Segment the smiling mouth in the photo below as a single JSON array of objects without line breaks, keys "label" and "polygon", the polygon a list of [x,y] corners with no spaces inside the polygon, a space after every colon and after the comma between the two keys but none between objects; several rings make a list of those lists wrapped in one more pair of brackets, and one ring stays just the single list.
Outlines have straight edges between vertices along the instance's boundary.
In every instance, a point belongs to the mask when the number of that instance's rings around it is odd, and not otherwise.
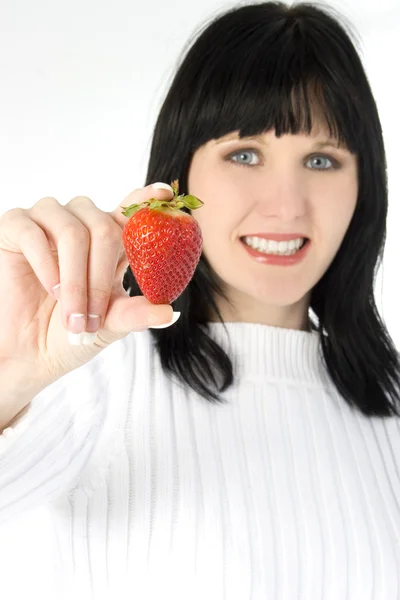
[{"label": "smiling mouth", "polygon": [[239,239],[244,245],[263,254],[274,256],[290,256],[294,255],[302,249],[306,244],[310,242],[309,238],[301,238],[301,242],[299,237],[294,243],[284,242],[278,242],[273,240],[257,239],[251,237],[243,236]]}]

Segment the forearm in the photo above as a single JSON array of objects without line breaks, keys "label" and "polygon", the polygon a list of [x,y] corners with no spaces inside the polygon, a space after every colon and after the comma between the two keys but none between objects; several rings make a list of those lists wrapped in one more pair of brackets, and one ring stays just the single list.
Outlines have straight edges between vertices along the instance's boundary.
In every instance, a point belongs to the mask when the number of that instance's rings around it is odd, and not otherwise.
[{"label": "forearm", "polygon": [[76,479],[90,458],[103,426],[107,411],[107,396],[100,393],[98,388],[94,386],[92,372],[78,372],[54,382],[32,397],[32,387],[27,398],[17,394],[17,400],[10,403],[9,414],[15,413],[5,426],[13,419],[17,420],[16,404],[25,404],[19,411],[27,410],[28,414],[6,434],[0,436],[0,525],[27,508],[31,508],[56,497],[65,492]]}]

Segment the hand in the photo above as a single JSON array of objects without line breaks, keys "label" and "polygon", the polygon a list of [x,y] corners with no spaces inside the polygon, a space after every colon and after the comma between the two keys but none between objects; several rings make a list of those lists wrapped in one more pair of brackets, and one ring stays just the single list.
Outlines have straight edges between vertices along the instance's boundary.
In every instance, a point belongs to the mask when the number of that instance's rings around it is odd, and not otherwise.
[{"label": "hand", "polygon": [[[133,331],[142,331],[150,326],[172,322],[173,311],[170,305],[153,305],[143,296],[130,298],[122,287],[123,275],[128,266],[122,243],[122,228],[128,219],[123,216],[121,207],[153,198],[162,199],[172,198],[172,191],[148,186],[134,191],[113,212],[103,212],[87,197],[76,197],[62,207],[55,198],[45,197],[28,209],[15,208],[4,213],[0,220],[0,373],[23,373],[27,381],[41,382],[43,388],[67,373],[89,361],[110,344]],[[67,331],[75,335],[86,331],[92,339],[90,344],[72,345]],[[59,283],[60,303],[55,299],[52,289]],[[68,320],[74,314],[80,315],[74,323]],[[97,319],[88,315],[98,315]]]}]

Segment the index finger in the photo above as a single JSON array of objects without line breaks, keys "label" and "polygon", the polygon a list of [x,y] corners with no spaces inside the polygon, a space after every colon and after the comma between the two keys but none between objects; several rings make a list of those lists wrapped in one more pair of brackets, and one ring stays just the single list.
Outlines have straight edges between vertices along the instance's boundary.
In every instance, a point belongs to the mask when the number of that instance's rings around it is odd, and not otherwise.
[{"label": "index finger", "polygon": [[173,195],[173,191],[171,186],[165,183],[157,182],[157,183],[149,185],[143,188],[136,189],[129,194],[122,203],[117,206],[114,210],[109,212],[110,216],[123,228],[129,219],[128,217],[124,216],[122,212],[123,207],[127,207],[133,204],[139,204],[150,199],[155,198],[159,200],[165,200],[172,199]]}]

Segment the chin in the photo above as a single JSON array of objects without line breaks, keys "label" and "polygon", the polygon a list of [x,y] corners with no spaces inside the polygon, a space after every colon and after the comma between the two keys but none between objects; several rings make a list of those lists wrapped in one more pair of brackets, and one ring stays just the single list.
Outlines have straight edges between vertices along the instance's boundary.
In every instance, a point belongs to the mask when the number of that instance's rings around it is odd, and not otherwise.
[{"label": "chin", "polygon": [[261,282],[259,276],[257,281],[249,282],[249,285],[244,286],[242,281],[237,283],[237,287],[241,292],[259,302],[270,305],[283,306],[290,306],[301,302],[310,292],[310,288],[302,284],[298,281],[278,278],[274,281],[273,278],[266,278]]}]

